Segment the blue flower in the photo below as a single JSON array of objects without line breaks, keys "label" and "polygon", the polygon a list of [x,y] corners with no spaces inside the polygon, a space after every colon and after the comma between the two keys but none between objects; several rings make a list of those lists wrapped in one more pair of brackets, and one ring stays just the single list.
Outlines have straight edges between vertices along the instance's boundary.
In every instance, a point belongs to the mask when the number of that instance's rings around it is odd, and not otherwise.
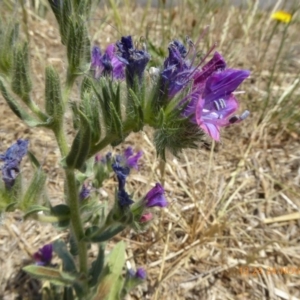
[{"label": "blue flower", "polygon": [[132,86],[136,77],[138,78],[140,83],[141,83],[146,66],[150,59],[149,53],[143,50],[139,50],[134,47],[133,42],[131,36],[125,36],[121,38],[121,40],[116,43],[118,50],[119,60],[125,64],[126,64],[126,76],[128,83]]},{"label": "blue flower", "polygon": [[2,178],[5,184],[5,185],[8,189],[12,187],[14,185],[15,181],[16,178],[20,171],[20,164],[22,160],[22,158],[26,155],[28,148],[29,141],[20,139],[10,147],[9,147],[5,153],[0,155],[0,160],[4,161],[4,163],[2,167],[1,166],[2,172]]},{"label": "blue flower", "polygon": [[118,191],[118,195],[119,205],[123,208],[128,207],[135,202],[130,198],[130,197],[127,192],[123,189]]},{"label": "blue flower", "polygon": [[112,165],[113,170],[117,176],[118,181],[119,185],[119,190],[123,190],[125,187],[126,180],[130,172],[130,168],[126,166],[121,166],[120,163],[116,160]]},{"label": "blue flower", "polygon": [[34,261],[35,259],[36,264],[42,266],[49,265],[52,259],[52,256],[53,248],[52,244],[46,244],[36,252],[33,255]]},{"label": "blue flower", "polygon": [[87,199],[90,195],[91,190],[88,188],[86,184],[83,184],[79,194],[79,200],[82,200],[80,201]]},{"label": "blue flower", "polygon": [[121,166],[117,158],[114,163],[112,165],[113,170],[117,176],[118,184],[118,202],[121,208],[124,208],[130,206],[130,205],[135,202],[133,201],[125,190],[125,188],[126,180],[130,172],[130,168],[127,166]]},{"label": "blue flower", "polygon": [[172,98],[187,85],[191,78],[190,77],[192,70],[189,66],[188,61],[185,60],[185,56],[187,52],[183,44],[176,40],[171,42],[168,48],[169,52],[169,56],[165,59],[164,64],[163,71],[161,72],[162,84],[161,91],[165,93],[167,92],[167,97]]}]

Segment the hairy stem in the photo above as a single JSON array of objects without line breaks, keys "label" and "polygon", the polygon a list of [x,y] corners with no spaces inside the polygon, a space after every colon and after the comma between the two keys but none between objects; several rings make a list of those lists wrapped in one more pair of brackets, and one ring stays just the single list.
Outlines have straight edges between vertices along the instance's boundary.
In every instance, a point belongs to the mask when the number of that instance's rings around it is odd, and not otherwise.
[{"label": "hairy stem", "polygon": [[112,135],[108,135],[100,142],[92,147],[91,148],[89,156],[90,157],[94,156],[96,154],[110,144],[114,141],[116,140],[116,135],[110,134]]},{"label": "hairy stem", "polygon": [[39,106],[33,101],[32,100],[29,95],[23,97],[22,98],[25,103],[30,109],[41,121],[46,122],[48,118],[48,116],[40,110]]},{"label": "hairy stem", "polygon": [[88,271],[87,256],[87,249],[86,244],[83,240],[84,236],[84,230],[81,219],[79,211],[78,189],[76,184],[75,171],[74,169],[65,169],[66,179],[68,204],[70,208],[70,214],[72,230],[78,247],[79,262],[79,266],[80,272],[86,275]]},{"label": "hairy stem", "polygon": [[69,150],[68,143],[67,145],[66,137],[63,130],[62,126],[59,127],[54,130],[53,130],[59,147],[61,154],[62,157],[64,157],[68,154]]},{"label": "hairy stem", "polygon": [[[92,146],[90,150],[89,157],[91,157],[98,153],[99,152],[107,146],[119,139],[119,138],[116,134],[112,133],[108,133],[105,138],[101,140],[98,144]],[[126,123],[125,121],[123,132],[123,136],[126,137],[127,135],[128,134],[132,132],[134,128],[134,124],[130,123],[132,122]]]}]

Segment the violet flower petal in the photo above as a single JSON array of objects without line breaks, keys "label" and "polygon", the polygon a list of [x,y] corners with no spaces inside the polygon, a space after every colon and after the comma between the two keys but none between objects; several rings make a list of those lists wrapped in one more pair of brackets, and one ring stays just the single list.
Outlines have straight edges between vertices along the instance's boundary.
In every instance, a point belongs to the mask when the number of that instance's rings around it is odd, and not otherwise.
[{"label": "violet flower petal", "polygon": [[197,71],[193,77],[194,79],[194,85],[205,82],[206,79],[215,72],[217,71],[224,70],[226,67],[226,63],[223,57],[217,52],[215,52],[211,60],[209,61],[203,66],[201,70]]},{"label": "violet flower petal", "polygon": [[169,204],[168,203],[164,195],[165,192],[163,187],[158,183],[156,183],[155,187],[154,187],[146,194],[145,199],[145,203],[146,207],[152,207],[156,206],[161,207],[165,207]]},{"label": "violet flower petal", "polygon": [[52,260],[52,256],[53,248],[52,244],[49,244],[45,245],[41,248],[35,253],[33,255],[34,260],[35,260],[37,265],[42,265],[42,266],[50,264],[51,260]]},{"label": "violet flower petal", "polygon": [[222,98],[229,96],[251,73],[247,70],[228,69],[221,72],[217,72],[213,74],[207,79],[204,92],[202,97],[205,98],[206,103],[210,103],[212,105],[213,101]]},{"label": "violet flower petal", "polygon": [[136,272],[135,277],[142,280],[145,280],[147,276],[146,273],[145,269],[143,268],[138,268]]}]

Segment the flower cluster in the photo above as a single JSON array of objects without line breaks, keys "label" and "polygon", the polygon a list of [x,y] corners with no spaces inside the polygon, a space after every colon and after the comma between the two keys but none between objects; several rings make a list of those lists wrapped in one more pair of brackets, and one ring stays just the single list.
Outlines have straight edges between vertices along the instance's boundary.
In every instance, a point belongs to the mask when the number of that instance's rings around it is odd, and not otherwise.
[{"label": "flower cluster", "polygon": [[[159,77],[158,86],[159,94],[158,98],[163,98],[167,100],[158,101],[160,106],[166,106],[174,97],[179,95],[180,92],[188,90],[187,95],[183,97],[179,103],[177,108],[182,110],[181,116],[184,118],[189,118],[191,122],[200,128],[218,142],[220,138],[220,128],[226,126],[242,121],[250,114],[247,110],[239,116],[233,114],[238,110],[238,102],[234,94],[235,91],[239,86],[251,73],[247,70],[241,70],[228,68],[224,59],[217,51],[210,60],[204,63],[211,51],[194,67],[194,63],[197,53],[194,45],[190,40],[189,45],[189,51],[178,39],[170,43],[168,48],[169,54],[165,60],[162,68],[159,72]],[[150,55],[144,50],[139,50],[134,47],[131,36],[124,36],[114,45],[109,45],[106,51],[102,56],[99,48],[94,47],[92,57],[92,67],[95,71],[95,77],[98,78],[102,74],[113,73],[113,77],[117,79],[124,79],[124,68],[129,86],[132,86],[135,76],[141,83],[146,66],[150,59]]]},{"label": "flower cluster", "polygon": [[[124,150],[123,155],[116,155],[113,159],[112,168],[117,177],[118,183],[118,200],[119,206],[123,209],[132,205],[134,202],[126,191],[125,188],[126,180],[130,173],[130,169],[138,169],[138,162],[142,155],[142,150],[135,153],[131,147],[129,147]],[[136,204],[138,213],[137,214],[138,221],[141,223],[146,223],[150,221],[153,217],[152,213],[147,211],[147,208],[156,207],[166,207],[168,204],[164,194],[165,194],[164,188],[157,182],[156,185],[147,193],[143,199]]]},{"label": "flower cluster", "polygon": [[191,60],[187,59],[187,51],[182,43],[175,41],[169,45],[169,54],[164,63],[164,70],[161,72],[162,82],[161,92],[167,93],[167,97],[171,99],[182,90],[188,87],[191,91],[180,102],[181,107],[183,107],[182,116],[190,118],[191,122],[198,125],[201,129],[212,137],[217,142],[220,138],[220,128],[241,121],[249,115],[248,111],[244,112],[241,116],[231,116],[238,108],[238,103],[233,93],[238,87],[251,73],[247,70],[241,70],[226,68],[226,63],[222,56],[217,52],[212,57],[204,66],[200,67],[201,63],[194,68],[193,63],[195,59],[195,53]]},{"label": "flower cluster", "polygon": [[3,166],[1,167],[2,171],[2,178],[5,184],[6,188],[11,189],[15,182],[15,180],[20,171],[20,164],[22,160],[22,158],[26,155],[28,147],[29,141],[20,139],[10,147],[9,147],[5,153],[0,155],[0,160],[4,162]]}]

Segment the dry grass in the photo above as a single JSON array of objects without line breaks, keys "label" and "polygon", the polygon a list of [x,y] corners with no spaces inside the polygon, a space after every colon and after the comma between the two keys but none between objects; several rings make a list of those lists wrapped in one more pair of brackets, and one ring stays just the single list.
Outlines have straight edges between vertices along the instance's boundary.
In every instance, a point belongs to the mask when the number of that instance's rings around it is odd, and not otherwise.
[{"label": "dry grass", "polygon": [[[136,37],[145,36],[158,46],[165,44],[172,38],[198,35],[205,25],[210,24],[210,33],[200,44],[204,52],[217,40],[219,44],[218,51],[224,53],[230,67],[251,68],[252,76],[243,86],[246,95],[238,95],[243,107],[249,107],[253,115],[240,125],[223,130],[221,143],[193,150],[184,151],[179,159],[169,156],[163,175],[155,153],[150,130],[128,137],[126,144],[138,145],[145,152],[142,169],[130,177],[130,189],[138,195],[145,193],[151,184],[163,179],[170,206],[166,209],[157,211],[157,217],[146,232],[139,234],[129,232],[117,238],[126,240],[128,264],[146,267],[148,274],[147,282],[127,299],[300,299],[300,248],[299,244],[300,206],[300,160],[299,131],[289,129],[290,124],[297,128],[297,120],[283,119],[279,112],[284,108],[284,94],[295,82],[298,77],[300,46],[299,38],[295,38],[299,31],[299,16],[294,16],[295,21],[289,28],[284,42],[286,46],[279,56],[276,69],[271,73],[284,30],[284,24],[279,24],[268,46],[267,42],[274,25],[269,19],[269,13],[258,10],[254,3],[253,7],[243,11],[233,7],[204,7],[203,18],[193,13],[198,8],[196,4],[191,7],[187,5],[166,10],[162,8],[145,11],[138,7],[127,7],[114,11],[106,6],[91,20],[95,42],[106,44],[119,38],[121,34],[132,34]],[[31,221],[23,222],[19,212],[4,215],[0,229],[0,295],[5,299],[13,299],[20,291],[26,300],[27,290],[36,288],[35,283],[21,284],[21,288],[12,283],[21,266],[39,246],[66,234],[53,230],[50,225],[41,225]],[[32,151],[44,162],[44,167],[49,176],[49,195],[53,202],[62,202],[62,185],[58,154],[53,138],[48,131],[29,129],[10,113],[2,98],[0,104],[1,152],[17,137],[30,138]],[[43,96],[43,82],[45,62],[54,64],[63,71],[65,67],[63,52],[51,13],[44,21],[28,10],[28,26],[31,39],[32,61],[36,100],[41,101]],[[115,183],[112,177],[103,188],[105,192],[112,193]],[[271,99],[265,114],[261,116],[262,108],[268,95]],[[24,175],[28,174],[29,163],[25,161]],[[273,76],[272,85],[268,87],[269,76]],[[292,97],[299,98],[299,88]]]}]

